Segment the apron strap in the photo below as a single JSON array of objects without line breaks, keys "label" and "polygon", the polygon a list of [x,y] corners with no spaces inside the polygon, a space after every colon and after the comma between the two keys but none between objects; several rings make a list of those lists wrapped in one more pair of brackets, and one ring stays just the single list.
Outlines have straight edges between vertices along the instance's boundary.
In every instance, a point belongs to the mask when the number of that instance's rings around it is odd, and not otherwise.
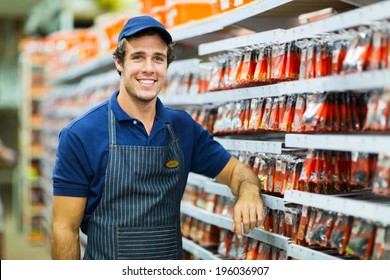
[{"label": "apron strap", "polygon": [[109,139],[109,144],[112,145],[116,145],[116,127],[115,116],[108,103],[108,121]]}]

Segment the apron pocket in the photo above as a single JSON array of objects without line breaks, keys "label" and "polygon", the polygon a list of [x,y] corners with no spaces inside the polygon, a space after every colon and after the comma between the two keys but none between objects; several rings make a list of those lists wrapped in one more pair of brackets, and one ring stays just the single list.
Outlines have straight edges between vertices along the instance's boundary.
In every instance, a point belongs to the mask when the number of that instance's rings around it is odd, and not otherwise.
[{"label": "apron pocket", "polygon": [[176,226],[160,226],[158,227],[148,227],[138,228],[131,227],[121,228],[117,228],[117,258],[122,260],[129,259],[137,260],[148,259],[154,260],[161,259],[159,260],[178,259],[177,239],[176,236],[177,235]]}]

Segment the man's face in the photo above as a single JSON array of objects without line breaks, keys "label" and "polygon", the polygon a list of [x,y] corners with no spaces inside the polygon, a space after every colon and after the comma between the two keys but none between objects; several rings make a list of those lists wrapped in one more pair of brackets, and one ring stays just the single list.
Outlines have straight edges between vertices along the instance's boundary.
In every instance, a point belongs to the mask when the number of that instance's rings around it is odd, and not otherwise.
[{"label": "man's face", "polygon": [[168,45],[157,35],[148,35],[137,38],[131,38],[128,42],[126,48],[126,55],[122,66],[116,60],[116,66],[119,71],[121,71],[121,79],[126,91],[130,98],[135,98],[140,101],[145,102],[153,101],[163,87],[167,71],[167,55]]}]

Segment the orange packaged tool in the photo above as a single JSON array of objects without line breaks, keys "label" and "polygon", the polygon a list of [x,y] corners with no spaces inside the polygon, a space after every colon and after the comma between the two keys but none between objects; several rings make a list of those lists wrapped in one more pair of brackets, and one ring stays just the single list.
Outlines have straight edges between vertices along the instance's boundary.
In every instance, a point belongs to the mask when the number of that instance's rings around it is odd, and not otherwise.
[{"label": "orange packaged tool", "polygon": [[285,103],[285,107],[283,115],[280,122],[279,127],[281,131],[290,132],[293,120],[295,106],[296,104],[296,100],[297,96],[295,95],[291,95],[285,98],[287,98],[287,99]]},{"label": "orange packaged tool", "polygon": [[221,89],[221,85],[222,79],[224,75],[226,67],[226,63],[222,62],[217,62],[213,67],[211,75],[209,84],[208,85],[208,91],[214,91],[219,90]]},{"label": "orange packaged tool", "polygon": [[220,228],[216,226],[208,224],[206,224],[204,230],[204,232],[201,239],[199,240],[199,244],[203,247],[204,247],[210,250],[215,250],[218,248],[219,242],[219,234]]},{"label": "orange packaged tool", "polygon": [[248,260],[256,260],[258,254],[258,250],[259,244],[260,241],[251,238],[248,243],[248,245],[246,257],[245,259]]},{"label": "orange packaged tool", "polygon": [[305,206],[302,206],[301,217],[299,223],[298,231],[296,236],[295,243],[299,245],[305,245],[305,239],[306,231],[308,226],[309,220],[310,208],[311,207],[303,205]]},{"label": "orange packaged tool", "polygon": [[243,50],[239,50],[240,54],[239,55],[239,59],[235,68],[233,69],[231,78],[230,78],[232,82],[233,86],[234,87],[238,87],[241,75],[245,57],[243,52],[241,51]]},{"label": "orange packaged tool", "polygon": [[286,79],[286,59],[287,61],[286,44],[284,43],[280,44],[275,44],[271,46],[271,54],[272,58],[271,60],[272,64],[271,69],[271,82],[274,83],[282,81]]},{"label": "orange packaged tool", "polygon": [[342,70],[342,68],[343,62],[347,53],[349,43],[347,40],[343,39],[335,39],[332,46],[332,56],[331,61],[332,59],[331,71],[331,75],[339,75]]},{"label": "orange packaged tool", "polygon": [[263,115],[263,109],[264,99],[262,98],[252,98],[250,104],[250,116],[249,120],[248,131],[253,132],[254,132],[258,131],[261,124],[262,119]]},{"label": "orange packaged tool", "polygon": [[281,195],[284,195],[286,189],[287,190],[292,190],[297,186],[293,185],[297,183],[295,182],[294,181],[294,175],[295,177],[296,182],[297,181],[299,177],[299,173],[295,174],[297,164],[295,162],[297,159],[290,157],[287,161],[286,170],[285,181],[283,187],[281,191]]},{"label": "orange packaged tool", "polygon": [[311,229],[311,233],[308,240],[307,241],[309,245],[319,245],[323,247],[327,247],[328,245],[330,236],[333,228],[334,222],[335,214],[329,211],[322,210],[318,209],[317,212],[315,221]]},{"label": "orange packaged tool", "polygon": [[308,244],[312,235],[313,229],[314,223],[315,225],[316,217],[318,209],[312,207],[310,208],[309,219],[305,236],[305,240]]},{"label": "orange packaged tool", "polygon": [[314,150],[309,150],[309,151],[303,164],[298,182],[298,190],[303,191],[309,191],[310,189],[310,183],[312,178],[312,174],[314,170],[316,165],[316,161],[315,159],[316,155],[316,151]]},{"label": "orange packaged tool", "polygon": [[315,78],[316,76],[316,70],[315,66],[316,58],[316,50],[319,44],[313,41],[309,41],[307,48],[306,58],[305,63],[306,64],[305,69],[305,74],[304,78],[307,79]]},{"label": "orange packaged tool", "polygon": [[389,226],[384,227],[382,226],[377,228],[373,251],[372,256],[372,260],[389,260],[390,258],[390,226]]},{"label": "orange packaged tool", "polygon": [[294,110],[293,122],[291,124],[291,131],[294,132],[302,132],[306,129],[303,123],[303,117],[306,110],[306,95],[300,94],[301,95],[297,95],[297,97]]},{"label": "orange packaged tool", "polygon": [[364,220],[355,218],[353,223],[349,240],[346,249],[346,253],[360,258],[366,260],[371,259],[373,248],[375,238],[376,228],[375,224],[369,221]]},{"label": "orange packaged tool", "polygon": [[357,152],[352,152],[351,157],[351,176],[350,185],[355,189],[367,188],[369,187],[370,179],[369,153]]},{"label": "orange packaged tool", "polygon": [[263,191],[267,191],[267,187],[269,183],[268,172],[269,172],[268,170],[270,167],[270,158],[264,155],[260,159],[260,163],[258,175],[261,185]]},{"label": "orange packaged tool", "polygon": [[272,105],[269,120],[265,127],[266,130],[270,130],[274,131],[278,130],[279,126],[279,104],[278,97],[276,97],[272,99]]},{"label": "orange packaged tool", "polygon": [[273,214],[272,209],[271,209],[268,207],[264,207],[263,212],[264,220],[263,225],[263,229],[266,231],[271,232],[272,230]]},{"label": "orange packaged tool", "polygon": [[372,37],[372,31],[364,27],[360,27],[356,36],[352,40],[343,63],[341,74],[346,74],[351,73],[362,72],[366,66],[367,61]]},{"label": "orange packaged tool", "polygon": [[256,259],[259,260],[271,260],[271,245],[266,243],[260,242],[258,249],[258,254]]},{"label": "orange packaged tool", "polygon": [[262,120],[260,124],[260,129],[263,130],[267,129],[268,124],[270,119],[270,116],[272,112],[273,98],[271,97],[267,97],[265,100],[264,110],[263,111]]},{"label": "orange packaged tool", "polygon": [[263,84],[267,84],[271,82],[270,79],[271,73],[269,72],[271,69],[271,65],[270,65],[272,57],[271,54],[271,48],[272,47],[263,45],[258,49],[258,53],[257,55],[258,57],[254,74],[254,80],[255,84],[261,85]]},{"label": "orange packaged tool", "polygon": [[286,43],[286,50],[287,48],[286,59],[285,76],[286,80],[297,80],[299,77],[299,72],[301,57],[301,49],[297,46],[296,41],[293,41]]},{"label": "orange packaged tool", "polygon": [[230,230],[222,229],[220,230],[219,239],[218,254],[222,256],[223,257],[227,257],[230,250],[231,244],[232,244],[233,234]]},{"label": "orange packaged tool", "polygon": [[277,233],[283,236],[286,236],[287,235],[286,230],[287,232],[286,225],[285,212],[280,211],[279,214],[280,214],[279,218],[279,222],[278,231]]},{"label": "orange packaged tool", "polygon": [[330,247],[337,249],[338,253],[340,254],[344,254],[351,231],[353,220],[354,219],[350,216],[344,215],[340,213],[338,213],[329,239],[329,243]]},{"label": "orange packaged tool", "polygon": [[284,116],[286,109],[288,97],[285,95],[281,95],[283,96],[279,96],[278,101],[278,127],[274,129],[280,131],[281,129],[281,128]]},{"label": "orange packaged tool", "polygon": [[256,66],[257,60],[257,52],[258,51],[247,48],[243,53],[243,58],[242,67],[241,71],[238,76],[238,81],[239,86],[243,87],[248,86],[252,84],[254,78],[254,74]]},{"label": "orange packaged tool", "polygon": [[273,232],[278,234],[279,232],[280,219],[281,215],[281,210],[273,209],[272,208],[273,215],[272,213],[273,218],[272,225],[272,230]]},{"label": "orange packaged tool", "polygon": [[373,30],[372,39],[369,51],[366,65],[365,70],[373,70],[384,69],[386,68],[386,64],[384,59],[383,59],[386,54],[387,48],[388,34],[387,34],[385,29],[381,30],[381,28],[373,27]]},{"label": "orange packaged tool", "polygon": [[242,67],[241,61],[242,57],[242,51],[240,50],[235,50],[237,51],[228,54],[227,63],[227,71],[225,71],[225,75],[223,84],[225,89],[229,89],[236,88],[237,84],[236,75],[241,72],[241,68],[239,67]]},{"label": "orange packaged tool", "polygon": [[320,120],[323,120],[323,115],[326,108],[325,106],[326,96],[325,94],[309,94],[311,95],[307,95],[307,107],[304,113],[303,117],[302,122],[304,126],[304,131],[311,131],[309,132],[317,131]]},{"label": "orange packaged tool", "polygon": [[390,176],[387,174],[390,174],[390,156],[388,156],[384,154],[379,154],[378,157],[376,172],[373,179],[373,185],[372,183],[373,189],[373,193],[384,195],[390,195]]},{"label": "orange packaged tool", "polygon": [[316,77],[322,77],[327,76],[331,74],[331,51],[330,46],[328,42],[322,41],[320,41],[315,50],[315,69]]}]

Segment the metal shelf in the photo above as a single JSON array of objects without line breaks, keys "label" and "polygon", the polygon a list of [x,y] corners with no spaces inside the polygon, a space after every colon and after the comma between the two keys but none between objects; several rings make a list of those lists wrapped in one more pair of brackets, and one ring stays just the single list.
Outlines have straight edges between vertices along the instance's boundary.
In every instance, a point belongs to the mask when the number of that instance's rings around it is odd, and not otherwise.
[{"label": "metal shelf", "polygon": [[[227,217],[211,213],[188,203],[182,203],[181,208],[181,212],[184,214],[192,217],[203,222],[225,229],[230,230],[232,229],[233,221],[230,217]],[[289,241],[290,239],[286,237],[269,232],[254,228],[247,236],[266,243],[272,245],[281,249],[287,250]]]},{"label": "metal shelf", "polygon": [[286,134],[286,139],[285,144],[287,147],[319,149],[341,151],[354,151],[372,153],[377,153],[390,154],[390,135],[357,135],[339,134],[335,135],[327,134],[318,134],[314,135],[310,134]]},{"label": "metal shelf", "polygon": [[257,153],[263,153],[282,154],[282,148],[283,142],[281,141],[278,142],[274,141],[265,141],[245,140],[231,139],[221,138],[215,137],[216,142],[217,141],[228,150],[235,151],[243,151]]},{"label": "metal shelf", "polygon": [[221,260],[221,259],[218,255],[214,254],[201,246],[190,240],[185,238],[182,238],[183,244],[183,249],[188,252],[198,257],[203,260]]},{"label": "metal shelf", "polygon": [[[370,193],[366,195],[355,195],[353,198],[353,193],[348,197],[342,196],[324,195],[292,190],[286,190],[284,197],[285,201],[313,207],[352,216],[374,221],[386,225],[390,225],[390,197],[380,197]],[[377,201],[374,202],[368,200],[369,196],[370,197]]]},{"label": "metal shelf", "polygon": [[283,95],[299,94],[311,92],[343,91],[352,90],[366,90],[390,86],[390,70],[376,70],[372,71],[344,75],[331,76],[309,79],[285,82],[269,85],[226,90],[196,94],[174,96],[164,95],[160,97],[165,104],[174,106],[181,105],[194,105],[217,104],[232,102],[248,99],[264,97],[275,97]]}]

